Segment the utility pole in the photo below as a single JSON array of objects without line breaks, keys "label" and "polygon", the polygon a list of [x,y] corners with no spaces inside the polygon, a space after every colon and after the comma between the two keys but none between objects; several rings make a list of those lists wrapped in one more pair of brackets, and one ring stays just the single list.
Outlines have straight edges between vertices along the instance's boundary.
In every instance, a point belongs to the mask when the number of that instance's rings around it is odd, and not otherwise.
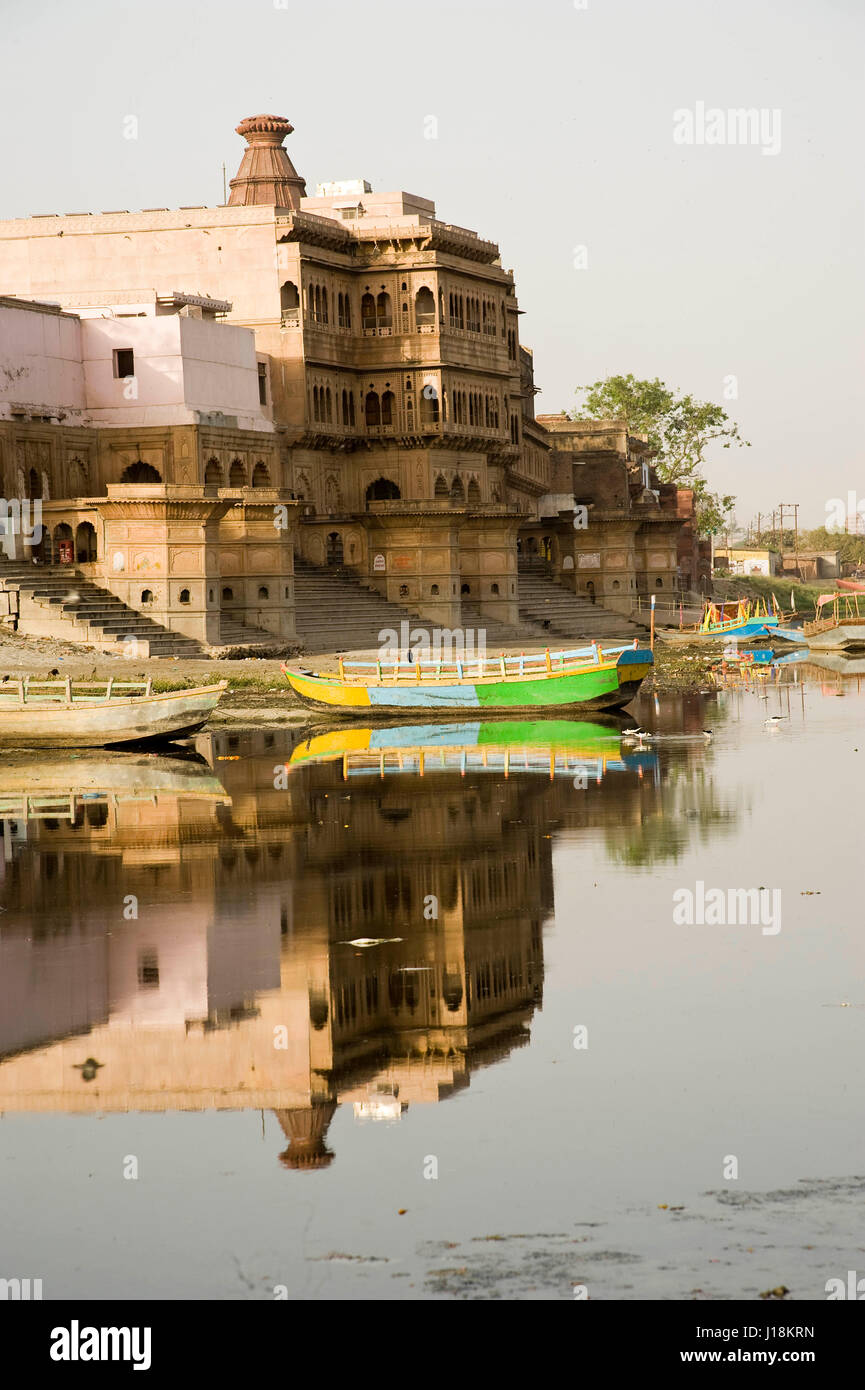
[{"label": "utility pole", "polygon": [[794,547],[796,571],[799,578],[802,579],[801,564],[799,558],[798,514],[799,504],[779,504],[781,511],[781,525],[783,533],[783,515],[784,511],[792,511],[794,524]]},{"label": "utility pole", "polygon": [[223,161],[222,166],[223,194],[223,205],[227,205],[226,166],[226,165]]}]

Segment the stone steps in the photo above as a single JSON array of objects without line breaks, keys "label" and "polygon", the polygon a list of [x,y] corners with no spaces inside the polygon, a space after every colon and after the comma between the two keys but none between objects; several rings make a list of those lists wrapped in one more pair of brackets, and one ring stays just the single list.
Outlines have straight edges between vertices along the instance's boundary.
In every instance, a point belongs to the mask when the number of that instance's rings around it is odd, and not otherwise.
[{"label": "stone steps", "polygon": [[518,605],[521,621],[541,630],[546,637],[578,643],[600,640],[627,641],[643,634],[643,629],[625,617],[568,590],[551,579],[537,572],[521,569],[519,574]]},{"label": "stone steps", "polygon": [[58,570],[0,561],[0,585],[6,592],[15,591],[45,613],[45,629],[38,616],[22,614],[19,623],[20,631],[95,646],[110,651],[132,638],[142,645],[141,656],[182,657],[200,657],[206,654],[201,645],[193,639],[172,631],[141,613],[130,608],[117,597],[85,577],[74,566]]},{"label": "stone steps", "polygon": [[373,650],[382,644],[381,632],[388,630],[399,630],[404,621],[412,627],[430,627],[430,622],[383,598],[374,591],[364,587],[357,577],[342,571],[329,571],[295,559],[296,630],[304,651]]}]

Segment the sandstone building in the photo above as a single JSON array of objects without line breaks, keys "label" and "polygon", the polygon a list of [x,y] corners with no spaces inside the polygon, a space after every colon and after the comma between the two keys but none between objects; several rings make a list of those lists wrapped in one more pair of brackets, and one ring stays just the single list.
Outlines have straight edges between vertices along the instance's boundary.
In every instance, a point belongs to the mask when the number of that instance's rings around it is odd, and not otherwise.
[{"label": "sandstone building", "polygon": [[[165,626],[214,642],[227,620],[287,637],[295,633],[294,560],[352,577],[402,608],[451,629],[471,618],[506,632],[536,615],[522,604],[530,579],[628,613],[637,589],[673,588],[677,568],[675,507],[652,487],[638,445],[621,427],[612,443],[552,416],[535,420],[532,354],[521,345],[515,284],[494,242],[440,219],[431,200],[405,192],[375,193],[364,180],[322,185],[310,197],[283,144],[293,127],[284,118],[258,115],[237,126],[248,145],[225,207],[36,216],[0,223],[0,290],[9,295],[57,305],[51,322],[74,334],[67,315],[79,315],[84,342],[98,333],[107,355],[89,372],[97,394],[76,406],[71,381],[45,406],[32,379],[14,382],[15,424],[0,441],[5,478],[50,498],[51,525],[95,528],[87,559],[100,583],[136,610],[147,600]],[[209,394],[170,401],[145,399],[168,367],[152,365],[187,343],[191,378],[198,334],[209,342]],[[227,350],[242,327],[253,332],[240,396],[215,374],[217,344]],[[159,550],[162,589],[129,581],[143,572],[132,554],[114,568],[121,538]],[[574,510],[591,479],[593,509],[586,532],[576,530]],[[148,380],[117,368],[151,352]],[[55,453],[85,468],[51,475]],[[278,532],[265,516],[266,505],[284,507]],[[140,394],[126,406],[122,392],[132,375]],[[181,426],[168,406],[188,411]],[[198,533],[170,530],[182,520]]]}]

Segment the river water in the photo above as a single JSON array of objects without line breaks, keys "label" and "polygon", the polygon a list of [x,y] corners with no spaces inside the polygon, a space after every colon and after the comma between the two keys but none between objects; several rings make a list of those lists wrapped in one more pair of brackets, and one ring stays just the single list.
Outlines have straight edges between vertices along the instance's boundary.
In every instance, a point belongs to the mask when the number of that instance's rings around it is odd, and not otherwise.
[{"label": "river water", "polygon": [[[824,1299],[826,1281],[865,1267],[861,1061],[865,1044],[862,829],[865,806],[865,677],[803,663],[730,682],[715,694],[640,700],[623,720],[347,730],[216,729],[181,757],[142,754],[6,755],[0,767],[0,1180],[2,1277],[42,1278],[44,1298],[752,1298],[783,1285],[794,1299]],[[635,720],[658,738],[622,737]]]}]

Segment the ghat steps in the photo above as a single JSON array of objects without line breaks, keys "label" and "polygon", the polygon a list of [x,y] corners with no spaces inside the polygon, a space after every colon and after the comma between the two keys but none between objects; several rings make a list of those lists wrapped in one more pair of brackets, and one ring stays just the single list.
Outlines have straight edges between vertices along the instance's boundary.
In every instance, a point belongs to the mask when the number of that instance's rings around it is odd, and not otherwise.
[{"label": "ghat steps", "polygon": [[[137,656],[198,658],[207,655],[200,644],[193,639],[172,631],[123,603],[118,597],[85,577],[73,566],[38,566],[0,558],[0,590],[8,596],[0,609],[0,618],[18,610],[18,631],[26,634],[56,638],[114,652],[118,647],[134,638],[138,644]],[[17,603],[13,603],[12,595],[17,595]]]},{"label": "ghat steps", "polygon": [[564,640],[575,643],[614,640],[628,641],[644,634],[644,628],[634,623],[628,618],[578,595],[541,573],[521,566],[518,578],[518,607],[521,624],[540,634],[547,642]]}]

